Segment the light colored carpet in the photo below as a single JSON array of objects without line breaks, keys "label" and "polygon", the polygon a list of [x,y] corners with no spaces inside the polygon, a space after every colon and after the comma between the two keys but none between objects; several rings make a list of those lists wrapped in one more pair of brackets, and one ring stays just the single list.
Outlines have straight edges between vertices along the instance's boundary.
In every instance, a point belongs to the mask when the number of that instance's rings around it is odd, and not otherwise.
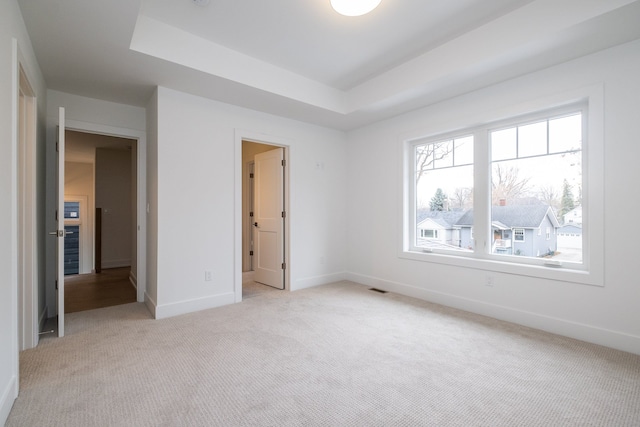
[{"label": "light colored carpet", "polygon": [[6,426],[451,426],[640,426],[640,357],[392,294],[379,294],[357,284],[342,282],[295,292],[268,292],[237,304],[163,320],[152,320],[143,304],[136,303],[67,315],[67,337],[43,339],[37,348],[21,353],[21,391]]}]

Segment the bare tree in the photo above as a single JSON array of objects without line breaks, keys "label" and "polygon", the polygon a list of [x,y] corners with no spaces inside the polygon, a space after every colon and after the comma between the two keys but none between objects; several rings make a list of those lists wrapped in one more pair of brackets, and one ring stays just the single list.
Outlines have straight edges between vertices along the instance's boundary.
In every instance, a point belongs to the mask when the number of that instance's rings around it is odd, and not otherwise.
[{"label": "bare tree", "polygon": [[560,207],[559,194],[557,191],[557,189],[551,186],[544,186],[540,188],[538,196],[539,200],[552,207],[556,213],[558,212]]},{"label": "bare tree", "polygon": [[525,197],[530,191],[529,182],[530,178],[519,178],[519,169],[516,167],[507,167],[503,166],[499,163],[495,163],[493,168],[492,191],[492,205],[499,205],[502,199],[506,202]]},{"label": "bare tree", "polygon": [[451,202],[454,209],[465,209],[471,207],[473,202],[473,188],[466,188],[460,187],[456,188],[450,198]]},{"label": "bare tree", "polygon": [[416,146],[416,183],[418,183],[423,175],[429,170],[433,169],[433,163],[438,160],[442,160],[451,154],[453,150],[453,141],[446,141],[442,142]]}]

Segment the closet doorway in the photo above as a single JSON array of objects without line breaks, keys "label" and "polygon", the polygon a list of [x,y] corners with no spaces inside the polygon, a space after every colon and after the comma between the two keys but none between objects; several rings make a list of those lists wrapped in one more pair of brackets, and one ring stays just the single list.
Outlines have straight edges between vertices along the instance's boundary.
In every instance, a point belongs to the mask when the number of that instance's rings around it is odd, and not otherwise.
[{"label": "closet doorway", "polygon": [[285,229],[287,219],[286,186],[287,169],[286,158],[287,151],[285,147],[251,141],[243,139],[242,147],[242,299],[275,289],[285,289],[286,281],[286,242]]}]

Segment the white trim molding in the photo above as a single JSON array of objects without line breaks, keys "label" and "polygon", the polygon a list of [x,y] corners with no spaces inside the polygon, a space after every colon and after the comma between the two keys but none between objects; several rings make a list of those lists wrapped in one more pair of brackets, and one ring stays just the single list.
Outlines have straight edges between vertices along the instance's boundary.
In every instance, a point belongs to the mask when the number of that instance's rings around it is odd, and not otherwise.
[{"label": "white trim molding", "polygon": [[406,284],[354,273],[347,273],[347,279],[353,282],[453,308],[544,331],[551,333],[640,355],[640,337],[591,325],[504,306],[455,295],[426,289]]}]

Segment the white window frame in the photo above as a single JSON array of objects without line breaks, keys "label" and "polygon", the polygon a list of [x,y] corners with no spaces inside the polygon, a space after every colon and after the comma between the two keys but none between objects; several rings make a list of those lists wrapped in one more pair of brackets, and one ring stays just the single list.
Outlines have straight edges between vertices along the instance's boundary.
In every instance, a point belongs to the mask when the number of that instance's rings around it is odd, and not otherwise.
[{"label": "white window frame", "polygon": [[[421,133],[418,131],[401,136],[402,165],[400,169],[403,192],[401,215],[402,230],[398,255],[400,258],[562,281],[599,286],[604,286],[604,161],[604,86],[600,84],[560,94],[504,106],[493,111],[477,112],[477,116],[485,120],[476,119],[471,123],[481,123],[483,128],[493,129],[497,126],[519,125],[528,121],[551,117],[580,109],[583,115],[583,135],[582,150],[583,172],[583,263],[556,262],[540,259],[490,254],[490,244],[491,223],[490,218],[490,168],[481,165],[490,165],[489,132],[475,133],[474,152],[474,230],[475,251],[471,253],[417,248],[411,243],[415,232],[414,183],[412,172],[414,168],[412,151],[416,145],[429,141],[448,139],[464,134],[481,126],[466,127],[464,118],[449,121],[449,131],[433,132],[433,128]],[[511,116],[510,120],[492,120]],[[459,123],[459,127],[451,126]]]}]

